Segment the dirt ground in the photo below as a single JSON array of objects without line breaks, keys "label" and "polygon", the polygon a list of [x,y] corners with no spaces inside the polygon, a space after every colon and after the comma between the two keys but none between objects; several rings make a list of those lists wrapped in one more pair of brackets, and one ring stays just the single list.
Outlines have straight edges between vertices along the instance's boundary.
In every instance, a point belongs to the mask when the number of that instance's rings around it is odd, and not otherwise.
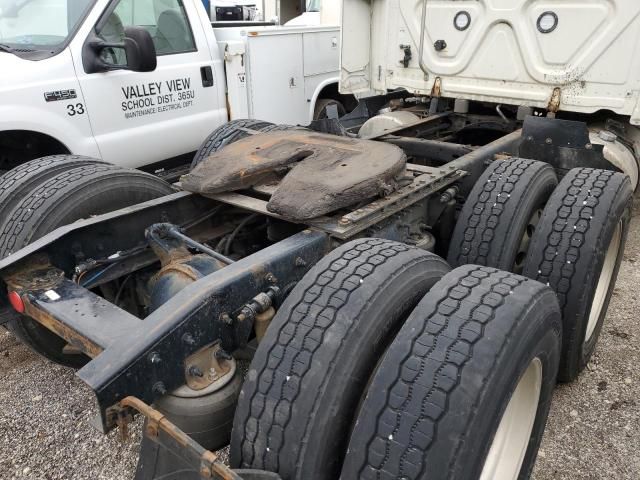
[{"label": "dirt ground", "polygon": [[[634,217],[627,249],[608,316],[597,351],[587,371],[573,384],[559,386],[556,391],[549,421],[533,478],[537,480],[588,479],[636,480],[640,478],[640,274],[640,217]],[[129,440],[122,442],[116,432],[104,437],[89,425],[93,412],[93,399],[90,391],[70,370],[47,363],[18,343],[4,329],[0,331],[0,479],[69,480],[125,480],[131,478],[135,469],[140,431],[139,424],[134,427]]]}]

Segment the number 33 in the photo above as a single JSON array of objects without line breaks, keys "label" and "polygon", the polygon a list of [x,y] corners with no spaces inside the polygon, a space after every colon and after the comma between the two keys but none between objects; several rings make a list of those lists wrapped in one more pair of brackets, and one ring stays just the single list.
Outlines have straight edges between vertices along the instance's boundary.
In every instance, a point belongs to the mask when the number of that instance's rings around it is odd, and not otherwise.
[{"label": "number 33", "polygon": [[68,115],[70,116],[81,115],[85,113],[84,105],[82,103],[78,103],[76,104],[71,104],[67,105]]}]

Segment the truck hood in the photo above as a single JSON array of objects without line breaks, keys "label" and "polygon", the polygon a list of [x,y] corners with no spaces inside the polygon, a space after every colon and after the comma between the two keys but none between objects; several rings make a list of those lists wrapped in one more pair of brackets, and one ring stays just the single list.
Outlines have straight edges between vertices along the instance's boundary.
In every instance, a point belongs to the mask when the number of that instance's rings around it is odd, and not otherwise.
[{"label": "truck hood", "polygon": [[2,71],[2,75],[0,75],[0,89],[7,87],[13,84],[27,73],[29,61],[20,58],[13,54],[0,51],[0,71]]},{"label": "truck hood", "polygon": [[67,49],[54,56],[46,59],[37,61],[24,59],[10,53],[0,51],[0,94],[15,92],[29,88],[33,88],[34,84],[50,85],[55,84],[57,79],[68,79],[73,84],[66,88],[75,88],[76,81],[75,76],[75,72],[70,52]]}]

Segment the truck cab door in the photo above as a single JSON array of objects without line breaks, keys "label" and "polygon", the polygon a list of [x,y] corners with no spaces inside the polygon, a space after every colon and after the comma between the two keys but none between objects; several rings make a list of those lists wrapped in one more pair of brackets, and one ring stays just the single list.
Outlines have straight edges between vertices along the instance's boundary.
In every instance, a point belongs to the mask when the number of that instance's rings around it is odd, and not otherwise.
[{"label": "truck cab door", "polygon": [[[210,43],[205,28],[211,27],[199,17],[206,14],[191,0],[113,0],[107,5],[92,34],[108,43],[122,43],[124,39],[124,28],[131,26],[144,27],[150,34],[156,49],[157,63],[156,71],[143,73],[120,69],[97,73],[88,73],[83,61],[82,49],[73,52],[76,69],[94,134],[103,159],[123,166],[136,167],[147,165],[195,151],[210,132],[227,120],[226,106],[219,53],[210,51]],[[123,50],[114,48],[102,51],[101,60],[116,65],[126,64]]]}]

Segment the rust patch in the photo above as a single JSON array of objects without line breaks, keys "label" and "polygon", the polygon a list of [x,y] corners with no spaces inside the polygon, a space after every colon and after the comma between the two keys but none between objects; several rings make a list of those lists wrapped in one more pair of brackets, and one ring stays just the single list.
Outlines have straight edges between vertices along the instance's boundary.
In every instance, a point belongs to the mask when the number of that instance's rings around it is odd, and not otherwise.
[{"label": "rust patch", "polygon": [[276,313],[275,309],[273,307],[269,307],[265,312],[260,313],[256,315],[254,322],[254,327],[258,343],[260,343],[264,337],[268,328]]},{"label": "rust patch", "polygon": [[256,280],[260,280],[266,276],[267,272],[264,265],[260,264],[261,265],[256,265],[251,267],[250,270],[251,274],[253,275]]},{"label": "rust patch", "polygon": [[49,314],[41,310],[32,304],[28,295],[24,294],[22,298],[25,305],[25,315],[30,317],[68,342],[71,347],[84,353],[92,358],[96,357],[104,350],[101,346],[86,338],[68,326]]},{"label": "rust patch", "polygon": [[188,261],[192,258],[191,256],[171,263],[162,268],[159,272],[154,275],[151,280],[151,285],[153,285],[161,278],[165,275],[169,273],[173,273],[178,275],[184,277],[189,280],[194,281],[198,280],[201,276],[197,270],[190,266],[183,263]]},{"label": "rust patch", "polygon": [[11,289],[19,292],[27,290],[43,290],[52,289],[60,285],[64,278],[64,272],[52,266],[47,258],[41,255],[37,255],[23,263],[19,268],[13,269],[6,275],[4,276],[4,280]]},{"label": "rust patch", "polygon": [[[136,411],[147,418],[147,428],[145,434],[155,442],[160,443],[160,436],[161,432],[172,438],[180,447],[187,451],[180,457],[199,459],[199,469],[201,478],[209,479],[210,478],[222,480],[241,480],[239,476],[228,467],[220,462],[216,454],[204,448],[170,421],[161,413],[137,398],[129,396],[123,399],[111,412],[117,416],[117,425],[126,431],[127,426],[133,419],[132,411]],[[179,454],[181,452],[173,452]]]},{"label": "rust patch", "polygon": [[442,93],[442,81],[440,77],[436,77],[432,88],[431,95],[433,97],[440,97]]},{"label": "rust patch", "polygon": [[229,373],[232,369],[232,365],[230,361],[223,358],[219,358],[218,352],[222,351],[221,344],[217,342],[204,347],[185,359],[185,373],[186,383],[192,390],[199,391],[208,387],[216,381]]},{"label": "rust patch", "polygon": [[552,113],[556,113],[559,111],[561,100],[561,89],[558,87],[554,88],[554,89],[551,97],[547,107],[547,110]]}]

